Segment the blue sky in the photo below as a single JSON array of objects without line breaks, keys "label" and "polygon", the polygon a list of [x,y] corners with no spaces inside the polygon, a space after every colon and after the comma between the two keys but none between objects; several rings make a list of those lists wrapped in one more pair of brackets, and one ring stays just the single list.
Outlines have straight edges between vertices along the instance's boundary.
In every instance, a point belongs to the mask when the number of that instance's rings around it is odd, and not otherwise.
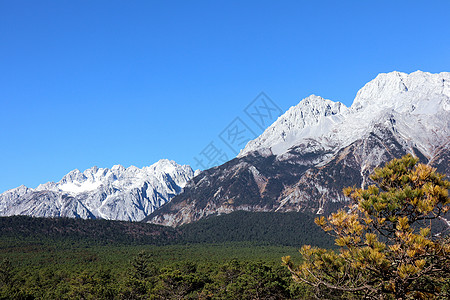
[{"label": "blue sky", "polygon": [[230,156],[235,155],[220,141],[219,134],[237,117],[257,134],[261,132],[243,110],[263,91],[284,111],[312,93],[350,105],[358,89],[381,72],[422,70],[432,72],[450,71],[450,1],[159,1],[0,1],[0,192],[23,184],[34,188],[40,183],[60,180],[63,175],[76,168],[83,170],[95,165],[109,168],[116,164],[142,166],[150,165],[161,158],[168,158],[197,168],[195,158],[212,142]]}]

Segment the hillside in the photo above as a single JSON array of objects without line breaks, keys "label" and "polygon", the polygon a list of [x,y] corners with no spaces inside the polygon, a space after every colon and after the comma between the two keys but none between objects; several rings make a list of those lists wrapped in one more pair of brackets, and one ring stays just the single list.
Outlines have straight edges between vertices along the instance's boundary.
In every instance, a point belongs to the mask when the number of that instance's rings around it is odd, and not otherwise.
[{"label": "hillside", "polygon": [[131,222],[100,220],[89,220],[66,218],[37,218],[24,216],[0,217],[0,240],[28,241],[50,243],[113,245],[160,245],[224,243],[231,242],[248,242],[260,244],[291,246],[299,247],[305,244],[310,244],[323,247],[333,247],[334,241],[313,223],[313,215],[301,213],[266,213],[237,212],[227,215],[215,216],[176,228],[138,222]]},{"label": "hillside", "polygon": [[381,166],[394,158],[399,158],[408,153],[418,156],[421,162],[430,164],[440,172],[448,175],[450,170],[450,72],[435,74],[418,71],[410,74],[394,72],[379,75],[360,89],[350,107],[314,95],[302,100],[299,104],[290,109],[254,140],[249,142],[236,158],[222,165],[205,171],[192,179],[185,187],[182,193],[143,220],[151,223],[175,226],[196,221],[206,217],[241,210],[247,211],[276,212],[302,211],[317,214],[328,214],[346,205],[348,199],[342,194],[342,189],[349,186],[367,186],[370,182],[369,175],[375,167]]}]

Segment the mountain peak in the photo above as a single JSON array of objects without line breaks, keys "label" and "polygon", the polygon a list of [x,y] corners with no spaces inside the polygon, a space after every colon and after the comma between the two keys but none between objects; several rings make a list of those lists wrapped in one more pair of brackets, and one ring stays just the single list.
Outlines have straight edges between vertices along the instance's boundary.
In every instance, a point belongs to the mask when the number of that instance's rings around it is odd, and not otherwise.
[{"label": "mountain peak", "polygon": [[[395,71],[388,73],[381,73],[359,90],[351,107],[354,110],[359,110],[370,105],[398,107],[403,104],[405,99],[409,102],[429,97],[436,94],[444,95],[450,98],[450,72],[444,72],[435,74],[421,71],[417,71],[409,74]],[[396,99],[403,100],[395,102]],[[408,96],[404,96],[407,92]]]},{"label": "mountain peak", "polygon": [[175,161],[167,159],[161,159],[154,164],[150,166],[152,167],[159,168],[166,168],[175,167],[179,165],[175,162]]},{"label": "mountain peak", "polygon": [[12,193],[19,194],[23,194],[27,192],[28,190],[32,190],[30,189],[26,186],[24,185],[20,185],[20,186],[6,191],[5,193],[9,193],[14,194]]},{"label": "mountain peak", "polygon": [[334,103],[333,101],[329,100],[317,95],[313,94],[312,94],[307,97],[303,99],[295,106],[292,107],[303,106],[323,106],[323,103],[330,103],[330,102]]},{"label": "mountain peak", "polygon": [[110,169],[113,171],[124,171],[125,169],[125,167],[119,164],[115,165]]},{"label": "mountain peak", "polygon": [[60,183],[71,183],[75,181],[79,181],[78,182],[86,180],[86,178],[84,174],[79,171],[81,170],[75,169],[66,174],[61,180]]},{"label": "mountain peak", "polygon": [[348,108],[340,102],[334,102],[313,94],[301,100],[296,106],[292,106],[288,111],[281,116],[256,139],[249,142],[244,149],[240,152],[239,157],[251,152],[270,148],[274,145],[283,143],[283,147],[276,149],[271,149],[271,151],[276,153],[285,151],[290,146],[292,142],[298,139],[300,135],[307,133],[304,131],[323,123],[333,123],[334,116],[339,115]]}]

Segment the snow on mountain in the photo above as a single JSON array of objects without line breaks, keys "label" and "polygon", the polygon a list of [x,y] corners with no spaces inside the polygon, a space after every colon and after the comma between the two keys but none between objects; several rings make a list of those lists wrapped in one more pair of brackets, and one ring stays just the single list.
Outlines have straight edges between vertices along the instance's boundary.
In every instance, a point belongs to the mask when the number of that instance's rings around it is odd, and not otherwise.
[{"label": "snow on mountain", "polygon": [[299,140],[303,137],[319,136],[322,132],[327,131],[335,122],[341,122],[341,116],[343,112],[347,110],[346,106],[339,102],[334,102],[315,95],[312,95],[302,100],[297,106],[291,107],[288,111],[281,116],[258,137],[248,143],[244,149],[239,153],[238,158],[254,151],[258,151],[270,148],[273,154],[282,154]]},{"label": "snow on mountain", "polygon": [[322,146],[328,149],[338,149],[346,146],[372,131],[372,127],[389,119],[397,131],[413,144],[418,144],[427,153],[431,156],[440,140],[448,138],[450,131],[448,112],[450,111],[450,73],[446,72],[435,74],[419,71],[409,74],[398,72],[384,73],[380,74],[358,91],[356,98],[350,108],[345,107],[342,103],[324,99],[313,95],[304,99],[296,106],[292,107],[258,137],[248,143],[237,157],[242,157],[251,152],[268,153],[280,155],[297,145],[304,143],[306,139],[314,139],[320,142]]},{"label": "snow on mountain", "polygon": [[[434,74],[426,72],[418,71],[408,74],[396,71],[388,73],[381,73],[373,80],[366,84],[363,88],[359,90],[352,106],[352,109],[359,110],[362,108],[376,105],[379,107],[392,107],[397,110],[402,112],[410,110],[412,105],[432,100],[434,96],[444,95],[450,98],[450,73],[444,72],[438,74]],[[391,101],[397,98],[401,101]]]},{"label": "snow on mountain", "polygon": [[35,189],[28,188],[23,186],[7,191],[0,195],[0,215],[4,216],[13,215],[26,215],[52,217],[59,216],[90,218],[101,218],[119,220],[139,221],[159,207],[169,201],[180,192],[189,180],[194,177],[194,171],[187,165],[182,166],[166,159],[163,159],[152,165],[141,169],[134,166],[126,168],[120,165],[115,165],[111,169],[94,167],[81,172],[77,169],[70,172],[58,182],[50,182],[40,185]]},{"label": "snow on mountain", "polygon": [[342,194],[342,188],[350,186],[366,186],[371,183],[369,176],[375,167],[381,166],[392,159],[411,153],[418,157],[422,163],[427,163],[448,176],[450,171],[450,72],[434,74],[418,71],[410,74],[394,72],[379,75],[360,89],[352,105],[347,108],[343,104],[312,95],[291,108],[254,140],[249,142],[236,158],[226,164],[204,171],[193,179],[185,188],[185,192],[178,195],[169,203],[154,212],[143,220],[152,223],[174,226],[195,221],[208,216],[240,210],[261,211],[306,211],[319,214],[328,214],[344,207],[348,199]]}]

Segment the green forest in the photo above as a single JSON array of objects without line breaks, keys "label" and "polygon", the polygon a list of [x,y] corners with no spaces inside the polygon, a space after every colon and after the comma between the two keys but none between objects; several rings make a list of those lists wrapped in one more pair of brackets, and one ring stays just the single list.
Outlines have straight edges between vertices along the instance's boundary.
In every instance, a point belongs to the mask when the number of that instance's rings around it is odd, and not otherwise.
[{"label": "green forest", "polygon": [[294,282],[290,273],[282,264],[280,257],[290,255],[300,261],[299,247],[306,243],[324,247],[333,247],[333,240],[313,223],[314,216],[302,213],[262,213],[236,212],[231,214],[207,218],[198,222],[175,228],[143,223],[100,220],[89,220],[62,218],[38,218],[19,216],[0,218],[0,299],[237,299],[308,299],[312,297],[310,288]]},{"label": "green forest", "polygon": [[376,168],[370,179],[378,185],[370,185],[367,189],[351,188],[344,189],[344,194],[352,199],[347,209],[342,209],[328,216],[317,217],[304,213],[274,213],[236,212],[226,215],[210,217],[194,223],[174,228],[143,223],[57,218],[36,218],[20,216],[0,218],[0,299],[312,299],[448,299],[450,295],[450,239],[447,226],[438,218],[450,211],[449,182],[430,166],[418,163],[418,159],[408,155],[390,162],[383,168]]}]

